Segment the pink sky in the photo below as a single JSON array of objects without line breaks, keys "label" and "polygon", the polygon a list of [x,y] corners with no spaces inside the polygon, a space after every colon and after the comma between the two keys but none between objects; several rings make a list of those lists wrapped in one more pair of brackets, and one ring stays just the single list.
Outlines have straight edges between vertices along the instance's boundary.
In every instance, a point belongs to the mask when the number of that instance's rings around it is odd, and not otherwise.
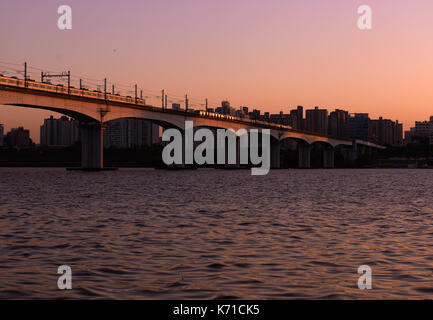
[{"label": "pink sky", "polygon": [[[331,110],[341,108],[354,112],[368,112],[374,118],[381,116],[403,122],[406,129],[414,124],[414,120],[426,120],[433,114],[433,45],[431,32],[433,28],[433,2],[429,0],[408,1],[400,0],[363,1],[347,0],[260,0],[213,0],[77,1],[21,1],[1,0],[0,5],[0,61],[18,63],[27,61],[30,65],[58,71],[71,70],[72,74],[95,79],[107,78],[118,83],[131,85],[138,83],[142,89],[158,91],[164,88],[170,96],[188,94],[192,100],[202,102],[207,96],[213,106],[228,98],[234,108],[243,105],[275,113],[302,105],[308,109],[317,105]],[[33,139],[39,141],[39,127],[43,119],[53,113],[37,110],[0,106],[0,123],[4,123],[7,129],[21,125],[29,128]],[[362,31],[357,28],[357,7],[367,3],[373,8],[373,30]],[[57,30],[57,7],[64,4],[71,5],[73,14],[73,29],[69,31]]]}]

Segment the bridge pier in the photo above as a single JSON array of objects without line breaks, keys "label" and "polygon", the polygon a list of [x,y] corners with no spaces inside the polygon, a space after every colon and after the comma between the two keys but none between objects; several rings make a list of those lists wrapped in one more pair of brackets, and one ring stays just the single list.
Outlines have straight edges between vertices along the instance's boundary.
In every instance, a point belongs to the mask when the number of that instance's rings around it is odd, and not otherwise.
[{"label": "bridge pier", "polygon": [[343,156],[345,165],[350,165],[354,164],[358,157],[358,147],[356,143],[354,142],[351,147],[345,146],[340,148],[340,151]]},{"label": "bridge pier", "polygon": [[311,148],[311,145],[306,144],[302,143],[298,143],[298,168],[310,169]]},{"label": "bridge pier", "polygon": [[103,129],[101,123],[83,123],[80,125],[81,139],[82,148],[81,163],[81,168],[84,169],[94,170],[103,169]]},{"label": "bridge pier", "polygon": [[355,162],[357,160],[358,156],[358,144],[354,141],[352,145],[352,148],[349,149],[349,159],[351,162]]},{"label": "bridge pier", "polygon": [[335,153],[333,148],[324,148],[323,151],[323,168],[334,168],[334,163]]},{"label": "bridge pier", "polygon": [[279,169],[280,167],[281,147],[281,142],[273,139],[271,139],[271,153],[270,157],[271,161],[271,168],[274,169]]}]

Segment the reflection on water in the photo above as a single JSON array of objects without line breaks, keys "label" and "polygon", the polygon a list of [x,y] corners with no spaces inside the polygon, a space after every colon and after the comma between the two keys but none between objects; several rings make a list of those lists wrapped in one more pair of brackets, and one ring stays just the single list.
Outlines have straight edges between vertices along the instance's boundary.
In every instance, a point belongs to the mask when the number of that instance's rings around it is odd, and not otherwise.
[{"label": "reflection on water", "polygon": [[[277,170],[266,176],[251,176],[249,170],[233,171],[216,170],[168,171],[141,169],[124,169],[117,172],[86,173],[70,172],[60,169],[17,169],[1,168],[0,176],[0,298],[73,298],[194,299],[233,298],[258,299],[326,298],[433,298],[433,208],[432,204],[433,170]],[[70,265],[73,273],[73,291],[57,290],[57,267],[64,264]],[[370,265],[373,271],[373,291],[357,289],[358,267],[364,264]]]}]

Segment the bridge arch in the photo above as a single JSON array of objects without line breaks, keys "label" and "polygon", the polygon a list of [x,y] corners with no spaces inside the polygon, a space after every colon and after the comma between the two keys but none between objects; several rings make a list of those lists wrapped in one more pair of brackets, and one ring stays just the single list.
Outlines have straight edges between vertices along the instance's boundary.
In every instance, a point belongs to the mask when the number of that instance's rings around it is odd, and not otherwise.
[{"label": "bridge arch", "polygon": [[18,107],[36,109],[52,111],[60,114],[65,115],[82,122],[94,122],[98,121],[98,120],[84,113],[79,112],[75,110],[71,110],[62,108],[51,107],[39,105],[33,105],[14,103],[5,103],[1,105],[15,107]]},{"label": "bridge arch", "polygon": [[335,147],[330,143],[331,142],[318,140],[313,142],[312,141],[311,146],[314,147],[316,145],[318,145],[324,148],[329,148],[334,149]]},{"label": "bridge arch", "polygon": [[148,120],[164,128],[164,129],[175,128],[181,131],[184,131],[185,127],[184,121],[180,121],[180,120],[174,117],[167,113],[161,112],[154,112],[140,109],[132,108],[125,108],[128,110],[121,110],[121,108],[109,106],[109,109],[107,113],[103,118],[103,123],[106,124],[111,121],[123,119],[137,119]]}]

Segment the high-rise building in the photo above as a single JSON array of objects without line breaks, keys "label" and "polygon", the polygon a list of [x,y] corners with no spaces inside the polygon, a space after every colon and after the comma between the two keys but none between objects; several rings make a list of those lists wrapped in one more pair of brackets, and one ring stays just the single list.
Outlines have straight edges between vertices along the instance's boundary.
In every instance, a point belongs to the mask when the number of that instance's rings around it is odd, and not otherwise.
[{"label": "high-rise building", "polygon": [[0,146],[1,148],[4,144],[4,128],[3,124],[0,124]]},{"label": "high-rise building", "polygon": [[362,140],[384,145],[390,145],[397,146],[403,144],[403,126],[398,121],[394,121],[387,119],[380,118],[372,121],[366,113],[357,113],[354,115],[350,115],[348,123],[348,132],[350,138]]},{"label": "high-rise building", "polygon": [[353,139],[357,139],[365,141],[369,141],[369,123],[370,121],[368,113],[355,113],[354,115],[350,115],[348,119],[348,133],[349,137]]},{"label": "high-rise building", "polygon": [[300,130],[304,130],[305,129],[304,125],[303,112],[303,106],[298,106],[297,109],[291,110],[290,113],[290,122],[289,124],[292,128]]},{"label": "high-rise building", "polygon": [[306,110],[306,130],[317,133],[327,135],[328,133],[328,111],[325,109],[319,109],[318,107],[314,107],[316,108],[311,110]]},{"label": "high-rise building", "polygon": [[433,116],[431,116],[429,121],[418,121],[415,123],[415,127],[411,128],[410,131],[406,131],[405,134],[405,140],[407,143],[420,142],[428,142],[429,144],[433,144]]},{"label": "high-rise building", "polygon": [[141,148],[159,142],[159,126],[153,123],[149,120],[139,119],[119,119],[108,122],[108,127],[104,130],[104,136],[103,140],[105,148],[115,147],[120,148]]},{"label": "high-rise building", "polygon": [[347,111],[336,109],[336,110],[330,113],[328,123],[328,131],[329,135],[337,137],[347,137],[348,135],[348,120],[349,116]]},{"label": "high-rise building", "polygon": [[69,119],[68,117],[64,116],[56,120],[52,115],[50,118],[44,120],[44,124],[40,128],[40,144],[43,146],[69,146],[79,141],[80,139],[79,121],[77,120]]},{"label": "high-rise building", "polygon": [[403,136],[403,124],[398,122],[398,119],[395,124],[394,135],[394,144],[398,145],[402,145],[404,141]]},{"label": "high-rise building", "polygon": [[228,101],[222,101],[221,106],[223,112],[221,113],[226,114],[230,114],[231,109],[230,104],[230,102]]},{"label": "high-rise building", "polygon": [[397,146],[403,144],[403,129],[402,125],[397,121],[395,122],[391,120],[380,117],[378,120],[370,120],[369,127],[369,141],[371,141],[379,144]]},{"label": "high-rise building", "polygon": [[257,109],[253,109],[253,111],[251,112],[249,112],[249,118],[252,120],[260,120],[261,116],[261,111]]},{"label": "high-rise building", "polygon": [[221,106],[221,107],[216,108],[215,112],[220,114],[229,115],[235,116],[236,114],[236,110],[230,106],[230,102],[228,101],[222,101]]},{"label": "high-rise building", "polygon": [[10,147],[23,148],[27,148],[31,146],[32,142],[31,142],[29,130],[22,127],[21,127],[16,128],[10,129],[12,130],[6,134],[6,144]]},{"label": "high-rise building", "polygon": [[284,114],[281,110],[279,114],[270,114],[269,119],[270,122],[273,123],[285,125],[290,125],[290,114]]}]

